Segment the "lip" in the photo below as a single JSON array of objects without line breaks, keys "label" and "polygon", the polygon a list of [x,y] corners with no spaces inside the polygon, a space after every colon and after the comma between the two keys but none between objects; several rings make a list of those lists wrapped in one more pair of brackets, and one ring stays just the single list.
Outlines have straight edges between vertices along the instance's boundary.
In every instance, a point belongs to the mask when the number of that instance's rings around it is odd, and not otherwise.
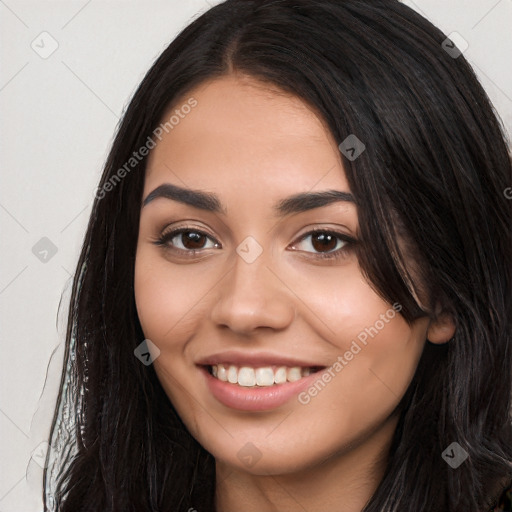
[{"label": "lip", "polygon": [[[308,387],[317,379],[322,370],[311,374],[294,382],[288,382],[266,387],[244,387],[217,379],[210,374],[206,366],[199,366],[200,370],[212,395],[221,403],[227,407],[242,411],[258,412],[259,411],[268,411],[279,407]],[[294,366],[301,366],[297,364]]]},{"label": "lip", "polygon": [[208,356],[195,363],[200,366],[210,366],[218,364],[223,364],[239,366],[249,366],[253,368],[267,366],[307,367],[320,367],[324,369],[325,365],[317,362],[300,360],[277,354],[267,353],[258,353],[229,351],[224,352]]}]

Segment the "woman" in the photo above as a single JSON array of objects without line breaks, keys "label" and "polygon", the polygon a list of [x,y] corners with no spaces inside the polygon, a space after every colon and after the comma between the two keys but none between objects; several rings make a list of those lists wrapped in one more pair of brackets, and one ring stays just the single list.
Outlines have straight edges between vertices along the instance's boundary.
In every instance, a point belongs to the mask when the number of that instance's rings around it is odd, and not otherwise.
[{"label": "woman", "polygon": [[445,36],[417,13],[396,1],[227,1],[200,16],[169,45],[147,74],[126,111],[102,175],[75,278],[67,332],[66,367],[52,431],[51,474],[45,474],[46,504],[51,510],[292,511],[394,512],[399,511],[480,512],[499,508],[512,479],[511,392],[511,201],[506,198],[512,175],[504,137],[488,99],[462,55],[446,51]]}]

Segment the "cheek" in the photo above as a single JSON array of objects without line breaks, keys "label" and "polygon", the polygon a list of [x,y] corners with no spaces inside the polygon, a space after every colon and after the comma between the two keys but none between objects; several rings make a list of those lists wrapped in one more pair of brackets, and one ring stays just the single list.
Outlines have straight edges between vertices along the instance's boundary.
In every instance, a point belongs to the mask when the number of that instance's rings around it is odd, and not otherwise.
[{"label": "cheek", "polygon": [[358,403],[367,407],[372,404],[378,409],[385,403],[392,404],[399,401],[405,392],[413,376],[425,342],[424,332],[426,328],[426,321],[410,327],[397,312],[392,319],[393,309],[388,307],[381,310],[381,314],[358,330],[353,330],[348,337],[344,339],[342,350],[342,378],[346,385],[345,390],[354,397],[360,397],[364,400],[360,403],[357,398],[352,399],[354,405]]},{"label": "cheek", "polygon": [[[396,407],[404,395],[412,380],[425,343],[425,332],[428,321],[421,320],[411,327],[398,314],[387,323],[377,320],[358,331],[353,331],[340,345],[340,355],[333,380],[337,382],[323,398],[324,402],[318,404],[319,410],[324,407],[337,412],[346,423],[345,427],[349,432],[355,425],[368,426],[377,424],[385,419]],[[391,310],[383,308],[382,313]]]},{"label": "cheek", "polygon": [[[366,330],[378,322],[378,328],[384,322],[387,329],[396,315],[396,311],[374,291],[361,274],[357,261],[353,260],[350,264],[340,268],[335,272],[329,269],[322,269],[314,268],[310,270],[296,275],[292,281],[295,285],[295,290],[300,297],[304,297],[311,315],[309,319],[309,324],[317,326],[324,338],[328,339],[333,345],[344,348],[348,340],[355,339],[360,335],[364,338]],[[387,317],[383,321],[380,317],[387,313]],[[399,333],[406,334],[407,329]],[[393,322],[396,328],[398,322]]]},{"label": "cheek", "polygon": [[200,298],[205,295],[204,284],[196,271],[192,273],[188,268],[172,266],[163,257],[155,255],[153,251],[138,248],[136,260],[134,282],[134,289],[137,312],[145,338],[150,340],[160,349],[160,353],[153,363],[156,374],[167,395],[175,405],[188,396],[180,383],[186,383],[191,370],[184,362],[184,356],[188,343],[197,331],[197,326],[201,317],[205,314]]},{"label": "cheek", "polygon": [[166,346],[176,339],[182,339],[192,332],[198,318],[204,313],[201,306],[201,298],[207,294],[209,284],[190,266],[178,266],[169,264],[162,256],[155,255],[151,251],[141,248],[137,253],[135,268],[134,291],[138,317],[146,337],[153,340],[158,344],[165,342]]},{"label": "cheek", "polygon": [[[421,319],[411,326],[386,303],[380,309],[370,310],[372,314],[358,327],[355,322],[341,335],[331,339],[336,346],[336,360],[326,372],[321,373],[316,381],[299,396],[299,401],[304,407],[303,417],[307,417],[300,429],[309,431],[312,438],[318,440],[318,446],[323,446],[327,453],[347,443],[356,443],[387,421],[404,395],[414,375],[424,344],[428,320]],[[388,323],[380,319],[380,315],[388,313]],[[342,333],[342,317],[338,325]],[[288,428],[292,428],[291,424],[287,423]],[[348,325],[349,318],[345,317]]]},{"label": "cheek", "polygon": [[[383,411],[394,408],[405,392],[412,379],[425,343],[428,319],[419,319],[410,326],[400,314],[401,304],[390,305],[379,297],[356,268],[348,268],[335,279],[330,275],[323,279],[319,272],[308,288],[308,304],[310,311],[310,324],[330,345],[330,352],[336,354],[337,362],[331,369],[328,386],[334,394],[337,388],[338,396],[323,392],[323,384],[319,383],[317,388],[322,390],[322,398],[316,399],[317,391],[312,392],[318,404],[328,408],[357,411],[356,416],[371,411]],[[310,397],[305,396],[304,402]]]}]

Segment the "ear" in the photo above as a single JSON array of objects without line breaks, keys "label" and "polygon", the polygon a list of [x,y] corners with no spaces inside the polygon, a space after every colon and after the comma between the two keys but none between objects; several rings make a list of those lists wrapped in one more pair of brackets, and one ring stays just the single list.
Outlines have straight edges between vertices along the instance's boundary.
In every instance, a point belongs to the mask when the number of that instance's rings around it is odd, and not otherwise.
[{"label": "ear", "polygon": [[431,343],[438,344],[446,343],[452,339],[455,333],[456,328],[455,326],[455,322],[452,315],[448,313],[440,313],[435,319],[431,320],[427,330],[427,338]]}]

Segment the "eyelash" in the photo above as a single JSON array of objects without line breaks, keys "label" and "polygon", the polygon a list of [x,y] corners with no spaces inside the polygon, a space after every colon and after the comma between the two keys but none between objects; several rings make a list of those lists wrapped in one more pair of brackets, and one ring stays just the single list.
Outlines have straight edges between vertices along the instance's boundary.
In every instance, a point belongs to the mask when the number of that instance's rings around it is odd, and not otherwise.
[{"label": "eyelash", "polygon": [[[356,243],[355,239],[337,231],[317,228],[309,231],[301,236],[293,245],[301,242],[311,235],[320,234],[334,235],[337,239],[342,241],[345,245],[335,251],[314,253],[309,251],[301,251],[313,255],[312,257],[323,260],[333,260],[345,258]],[[165,231],[152,243],[165,249],[183,254],[187,257],[193,257],[206,249],[182,249],[170,246],[170,241],[177,236],[186,232],[190,232],[204,236],[212,240],[216,244],[220,245],[214,238],[207,233],[194,227],[181,227],[166,233]]]}]

